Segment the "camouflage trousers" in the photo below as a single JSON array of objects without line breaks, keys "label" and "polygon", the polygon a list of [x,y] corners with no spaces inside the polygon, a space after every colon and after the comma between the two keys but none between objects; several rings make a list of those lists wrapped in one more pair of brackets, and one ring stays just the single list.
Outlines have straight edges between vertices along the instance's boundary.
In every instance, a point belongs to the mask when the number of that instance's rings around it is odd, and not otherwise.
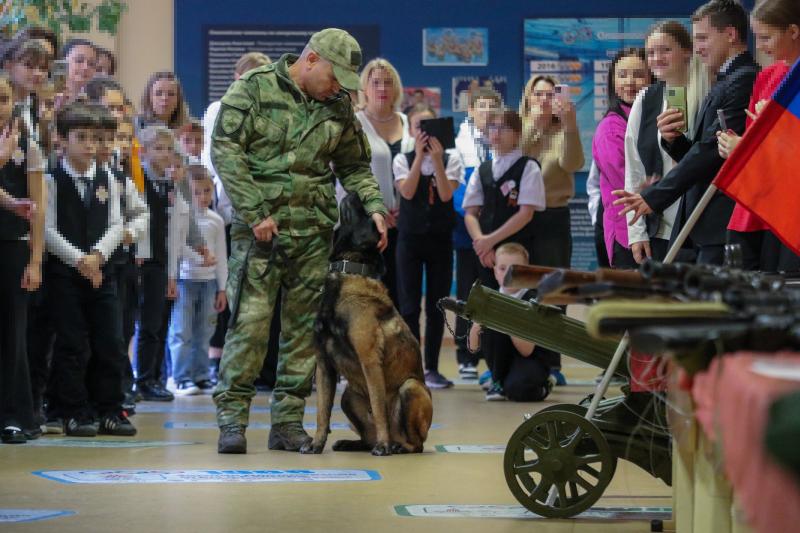
[{"label": "camouflage trousers", "polygon": [[305,399],[310,395],[316,360],[316,351],[313,340],[313,328],[327,270],[331,239],[331,232],[305,237],[295,237],[282,234],[277,238],[277,249],[273,250],[272,243],[263,243],[244,236],[232,240],[227,291],[232,314],[232,324],[227,333],[219,371],[219,381],[213,396],[217,409],[217,421],[220,427],[229,424],[248,425],[250,404],[256,393],[254,382],[261,370],[267,350],[271,322],[279,289],[281,289],[281,329],[276,382],[273,392],[271,411],[272,424],[302,421],[305,407]]}]

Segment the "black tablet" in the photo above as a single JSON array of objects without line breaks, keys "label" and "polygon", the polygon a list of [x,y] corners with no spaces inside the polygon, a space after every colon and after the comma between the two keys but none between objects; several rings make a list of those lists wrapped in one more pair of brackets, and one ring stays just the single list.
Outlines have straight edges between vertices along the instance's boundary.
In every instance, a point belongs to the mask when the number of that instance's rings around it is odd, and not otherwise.
[{"label": "black tablet", "polygon": [[435,137],[442,145],[444,149],[451,149],[455,148],[454,122],[452,117],[442,117],[420,121],[420,129],[430,137]]}]

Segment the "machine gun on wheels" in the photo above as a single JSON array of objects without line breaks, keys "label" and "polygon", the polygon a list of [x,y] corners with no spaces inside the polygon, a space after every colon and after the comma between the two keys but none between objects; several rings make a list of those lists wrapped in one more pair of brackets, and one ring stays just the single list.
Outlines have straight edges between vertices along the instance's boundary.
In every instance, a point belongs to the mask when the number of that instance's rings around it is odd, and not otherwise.
[{"label": "machine gun on wheels", "polygon": [[[573,516],[589,508],[600,498],[613,477],[618,458],[629,460],[670,485],[671,479],[670,436],[664,428],[665,413],[662,404],[626,393],[621,396],[605,400],[595,397],[596,409],[590,420],[585,417],[591,405],[562,404],[549,407],[529,417],[512,435],[507,445],[504,460],[504,472],[509,488],[519,502],[532,512],[548,518],[565,518]],[[606,369],[618,356],[620,339],[612,337],[598,340],[588,334],[584,323],[564,315],[560,308],[516,299],[487,288],[476,282],[466,302],[446,298],[439,301],[442,308],[489,328],[533,342],[542,347],[568,355],[583,362]],[[629,378],[627,365],[615,365],[615,375]]]}]

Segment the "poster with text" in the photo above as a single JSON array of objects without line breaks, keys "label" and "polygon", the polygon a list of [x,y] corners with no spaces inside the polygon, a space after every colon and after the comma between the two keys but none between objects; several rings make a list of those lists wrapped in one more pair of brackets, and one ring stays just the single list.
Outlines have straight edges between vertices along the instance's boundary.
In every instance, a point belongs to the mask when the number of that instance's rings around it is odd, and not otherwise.
[{"label": "poster with text", "polygon": [[401,108],[403,112],[407,114],[414,106],[421,103],[429,105],[436,111],[437,115],[441,113],[441,89],[438,87],[404,87],[404,96]]},{"label": "poster with text", "polygon": [[[526,19],[524,23],[524,78],[526,82],[531,76],[546,75],[556,78],[557,83],[569,84],[571,97],[576,104],[578,123],[586,160],[584,170],[588,170],[591,164],[591,149],[593,134],[599,121],[603,118],[607,108],[607,75],[611,60],[620,48],[644,46],[644,38],[649,28],[662,18],[566,18]],[[688,19],[675,18],[683,23],[690,28]]]},{"label": "poster with text", "polygon": [[483,87],[495,90],[501,95],[503,102],[507,101],[507,76],[459,76],[452,78],[452,110],[455,112],[466,112],[471,94],[479,88]]},{"label": "poster with text", "polygon": [[[204,36],[205,76],[205,105],[222,97],[232,82],[235,63],[245,52],[263,52],[273,61],[278,61],[283,54],[300,54],[312,35],[326,26],[322,25],[215,25],[206,27]],[[341,26],[354,36],[362,48],[363,64],[378,56],[380,51],[380,26],[370,25],[357,26]]]},{"label": "poster with text", "polygon": [[489,54],[489,35],[488,28],[424,28],[423,33],[423,65],[428,66],[488,66]]}]

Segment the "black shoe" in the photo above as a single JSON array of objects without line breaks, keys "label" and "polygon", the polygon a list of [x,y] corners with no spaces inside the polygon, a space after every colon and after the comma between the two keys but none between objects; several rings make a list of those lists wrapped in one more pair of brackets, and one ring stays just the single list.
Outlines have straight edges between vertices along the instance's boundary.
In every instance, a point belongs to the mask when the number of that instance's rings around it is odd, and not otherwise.
[{"label": "black shoe", "polygon": [[142,383],[138,385],[137,390],[141,396],[143,401],[148,401],[169,402],[174,400],[174,395],[163,387],[164,386],[157,382],[150,382],[148,383]]},{"label": "black shoe", "polygon": [[8,444],[21,444],[27,442],[27,439],[23,431],[20,427],[14,426],[6,426],[0,433],[0,439],[3,443]]},{"label": "black shoe", "polygon": [[124,413],[119,414],[107,415],[101,418],[98,431],[99,434],[118,436],[132,436],[136,435],[137,431]]},{"label": "black shoe", "polygon": [[268,443],[268,449],[274,450],[299,451],[301,447],[308,443],[312,440],[303,427],[301,422],[288,422],[273,425],[270,431]]},{"label": "black shoe", "polygon": [[237,424],[230,424],[220,427],[220,433],[218,443],[218,454],[245,454],[247,449],[247,443],[245,435],[245,426]]},{"label": "black shoe", "polygon": [[206,380],[202,380],[195,382],[195,385],[203,392],[212,390],[215,387],[216,383],[210,379]]},{"label": "black shoe", "polygon": [[93,419],[84,417],[80,418],[73,417],[68,419],[65,424],[65,433],[67,436],[84,437],[96,437],[98,430],[98,425]]},{"label": "black shoe", "polygon": [[27,441],[39,439],[43,433],[41,427],[37,426],[31,428],[23,430],[23,432]]}]

